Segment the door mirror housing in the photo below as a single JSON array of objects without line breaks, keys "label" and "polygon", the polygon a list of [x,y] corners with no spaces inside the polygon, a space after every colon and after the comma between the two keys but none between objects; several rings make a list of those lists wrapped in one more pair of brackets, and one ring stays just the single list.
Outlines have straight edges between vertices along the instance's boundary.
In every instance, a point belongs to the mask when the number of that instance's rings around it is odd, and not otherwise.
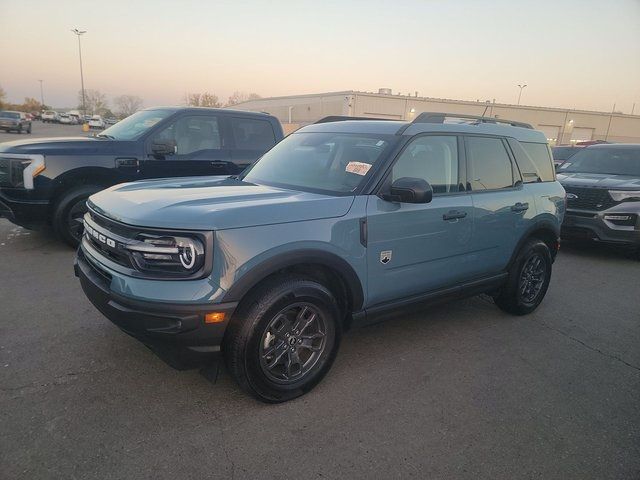
[{"label": "door mirror housing", "polygon": [[177,153],[177,146],[175,142],[171,141],[159,143],[153,143],[151,147],[152,152],[155,156],[162,157],[168,155],[173,155]]},{"label": "door mirror housing", "polygon": [[429,183],[423,179],[411,177],[403,177],[394,181],[391,185],[388,193],[382,195],[382,199],[394,202],[409,203],[428,203],[432,201],[433,191]]}]

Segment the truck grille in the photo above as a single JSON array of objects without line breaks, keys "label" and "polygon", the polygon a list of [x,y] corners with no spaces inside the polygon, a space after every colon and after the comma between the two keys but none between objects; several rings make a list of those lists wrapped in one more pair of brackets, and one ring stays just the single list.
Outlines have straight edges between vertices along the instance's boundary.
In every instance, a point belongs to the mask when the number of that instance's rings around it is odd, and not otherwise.
[{"label": "truck grille", "polygon": [[4,158],[0,158],[0,186],[11,186],[11,164],[9,159]]},{"label": "truck grille", "polygon": [[[609,194],[607,189],[597,188],[585,188],[581,187],[565,186],[565,190],[567,194],[567,208],[570,209],[597,210],[604,210],[610,208],[618,203],[613,200]],[[577,198],[571,198],[574,194]]]}]

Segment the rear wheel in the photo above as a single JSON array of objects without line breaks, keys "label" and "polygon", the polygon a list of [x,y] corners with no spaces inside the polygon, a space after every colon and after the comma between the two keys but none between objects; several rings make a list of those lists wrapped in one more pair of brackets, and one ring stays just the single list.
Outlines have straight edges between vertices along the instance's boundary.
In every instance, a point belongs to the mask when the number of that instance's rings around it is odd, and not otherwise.
[{"label": "rear wheel", "polygon": [[276,277],[260,288],[253,300],[240,308],[229,327],[223,346],[226,362],[230,373],[243,389],[261,401],[272,403],[284,402],[304,394],[316,386],[329,370],[338,350],[341,330],[336,299],[328,289],[314,280],[292,275]]},{"label": "rear wheel", "polygon": [[517,315],[523,315],[533,312],[542,301],[547,291],[551,277],[552,261],[549,247],[539,239],[530,239],[522,247],[510,269],[507,282],[498,295],[494,297],[496,305],[506,312]]},{"label": "rear wheel", "polygon": [[28,135],[29,134],[33,133],[32,132],[32,127],[30,123],[27,130]]},{"label": "rear wheel", "polygon": [[70,246],[77,247],[81,239],[83,232],[83,218],[87,210],[86,202],[89,196],[105,188],[106,187],[95,185],[81,185],[71,189],[60,198],[55,207],[52,221],[54,230],[59,237]]}]

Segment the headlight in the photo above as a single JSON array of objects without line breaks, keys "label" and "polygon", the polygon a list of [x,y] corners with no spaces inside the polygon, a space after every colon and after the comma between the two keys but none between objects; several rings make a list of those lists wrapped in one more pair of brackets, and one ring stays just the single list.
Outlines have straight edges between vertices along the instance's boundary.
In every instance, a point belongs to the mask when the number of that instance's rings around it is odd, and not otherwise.
[{"label": "headlight", "polygon": [[621,190],[609,190],[609,194],[614,201],[621,202],[625,200],[636,200],[640,201],[640,191],[636,190],[637,191]]},{"label": "headlight", "polygon": [[133,259],[138,269],[145,272],[166,274],[178,276],[189,276],[195,274],[203,268],[205,261],[205,250],[203,242],[197,238],[189,236],[160,235],[140,234],[136,239],[137,243],[127,245],[126,249],[130,251]]},{"label": "headlight", "polygon": [[43,155],[34,155],[10,154],[10,174],[9,178],[11,186],[19,188],[32,189],[34,188],[33,179],[43,171],[45,170],[45,163]]}]

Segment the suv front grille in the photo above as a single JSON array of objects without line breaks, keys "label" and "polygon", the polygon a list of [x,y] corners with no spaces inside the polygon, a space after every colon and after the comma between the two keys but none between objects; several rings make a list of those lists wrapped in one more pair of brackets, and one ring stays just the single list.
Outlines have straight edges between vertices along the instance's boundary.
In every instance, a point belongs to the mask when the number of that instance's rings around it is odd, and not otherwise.
[{"label": "suv front grille", "polygon": [[[129,254],[123,247],[122,243],[110,237],[126,239],[126,240],[134,238],[140,231],[122,224],[118,224],[107,219],[90,210],[87,215],[90,221],[96,226],[102,227],[104,234],[101,240],[99,231],[89,228],[85,228],[84,237],[91,247],[110,260],[122,266],[130,269],[134,268]],[[106,242],[107,238],[113,241]],[[90,230],[95,233],[90,234]]]},{"label": "suv front grille", "polygon": [[[597,210],[604,210],[612,207],[618,204],[618,202],[614,201],[609,194],[607,189],[597,188],[586,188],[582,187],[564,186],[567,195],[567,208],[570,209]],[[573,194],[578,198],[570,198]]]}]

